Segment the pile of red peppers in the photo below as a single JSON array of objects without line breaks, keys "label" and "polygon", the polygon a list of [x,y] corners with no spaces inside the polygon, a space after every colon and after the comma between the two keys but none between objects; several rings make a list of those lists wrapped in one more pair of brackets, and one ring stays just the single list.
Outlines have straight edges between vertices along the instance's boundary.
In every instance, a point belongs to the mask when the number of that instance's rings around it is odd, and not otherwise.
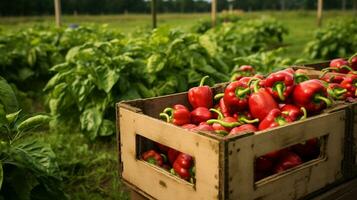
[{"label": "pile of red peppers", "polygon": [[[311,79],[306,75],[290,68],[274,72],[266,76],[256,74],[252,66],[242,66],[235,71],[234,76],[226,87],[223,93],[215,94],[211,88],[203,83],[208,77],[204,77],[198,87],[191,88],[188,92],[188,105],[177,104],[163,110],[159,117],[167,122],[194,132],[209,131],[222,136],[242,134],[248,132],[262,131],[296,121],[305,119],[309,116],[319,114],[324,109],[331,106],[334,102],[357,98],[357,55],[353,55],[349,60],[339,59],[332,60],[329,68],[324,69],[322,76],[318,79]],[[305,162],[318,157],[320,153],[320,147],[318,138],[313,138],[305,142],[258,157],[255,161],[255,180],[259,180],[273,174],[281,172],[297,166]],[[166,169],[172,173],[188,181],[194,179],[194,160],[191,156],[162,145],[155,150],[151,150],[142,154],[142,159]]]}]

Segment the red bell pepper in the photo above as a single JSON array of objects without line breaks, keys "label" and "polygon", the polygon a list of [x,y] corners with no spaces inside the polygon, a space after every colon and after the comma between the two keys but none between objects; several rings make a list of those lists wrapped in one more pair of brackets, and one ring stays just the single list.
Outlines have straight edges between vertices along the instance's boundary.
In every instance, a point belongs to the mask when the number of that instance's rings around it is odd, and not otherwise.
[{"label": "red bell pepper", "polygon": [[346,74],[352,70],[349,66],[349,62],[341,58],[339,58],[337,59],[331,60],[330,64],[329,65],[330,67],[328,68],[326,68],[322,71],[329,71],[341,73]]},{"label": "red bell pepper", "polygon": [[219,102],[219,109],[221,113],[222,113],[224,117],[228,117],[231,116],[231,111],[230,109],[226,104],[224,100],[224,98],[221,98]]},{"label": "red bell pepper", "polygon": [[247,124],[258,123],[259,121],[259,119],[257,118],[253,119],[252,114],[247,111],[243,111],[245,112],[240,112],[232,114],[234,115],[232,116],[238,120],[236,121]]},{"label": "red bell pepper", "polygon": [[329,83],[327,89],[328,94],[332,99],[337,100],[345,100],[347,97],[347,89],[343,88],[340,84],[334,83]]},{"label": "red bell pepper", "polygon": [[194,109],[198,107],[201,107],[212,108],[213,104],[213,93],[210,87],[209,86],[205,86],[203,85],[205,80],[209,77],[208,76],[204,76],[206,77],[203,77],[198,87],[191,88],[188,92],[188,99],[191,105]]},{"label": "red bell pepper", "polygon": [[230,131],[231,129],[240,125],[242,124],[235,119],[236,118],[230,117],[226,117],[220,120],[218,119],[212,119],[207,121],[207,124],[212,124],[212,128],[219,134],[227,135]]},{"label": "red bell pepper", "polygon": [[273,168],[273,163],[275,162],[269,158],[265,156],[261,156],[257,158],[256,157],[255,164],[255,170],[261,172],[270,172]]},{"label": "red bell pepper", "polygon": [[346,75],[330,75],[325,72],[320,78],[320,79],[329,83],[335,83],[339,84],[344,80],[345,76]]},{"label": "red bell pepper", "polygon": [[210,125],[206,123],[208,122],[202,122],[195,128],[191,130],[194,131],[214,131],[213,127]]},{"label": "red bell pepper", "polygon": [[179,104],[177,104],[172,107],[174,108],[166,108],[161,114],[160,112],[160,117],[164,119],[169,123],[171,122],[172,123],[179,126],[186,124],[189,124],[191,121],[191,114],[187,107],[184,107],[186,106]]},{"label": "red bell pepper", "polygon": [[192,111],[191,114],[191,119],[192,123],[197,124],[202,123],[200,122],[204,122],[212,118],[212,115],[208,108],[204,107],[198,107]]},{"label": "red bell pepper", "polygon": [[351,68],[355,71],[357,71],[357,54],[356,54],[352,56],[351,56],[349,60],[348,61]]},{"label": "red bell pepper", "polygon": [[145,152],[141,156],[143,160],[155,165],[160,166],[162,166],[164,162],[163,157],[158,153],[154,150],[150,150]]},{"label": "red bell pepper", "polygon": [[251,124],[243,124],[243,125],[236,127],[232,129],[231,130],[229,133],[229,135],[240,134],[240,133],[249,132],[254,132],[259,130],[253,125]]},{"label": "red bell pepper", "polygon": [[290,152],[290,148],[283,148],[285,149],[276,150],[268,153],[263,156],[270,159],[274,162],[276,162],[277,161],[288,153]]},{"label": "red bell pepper", "polygon": [[237,69],[234,70],[234,73],[231,79],[231,81],[234,81],[239,80],[244,77],[251,76],[255,74],[255,71],[253,67],[249,65],[243,65],[241,66]]},{"label": "red bell pepper", "polygon": [[285,104],[281,109],[282,113],[287,115],[294,121],[299,120],[306,119],[307,115],[307,112],[305,108],[303,107],[300,108],[300,107],[290,104]]},{"label": "red bell pepper", "polygon": [[289,152],[283,157],[281,159],[274,168],[274,172],[277,173],[279,173],[291,168],[295,167],[303,163],[300,157],[296,154],[292,152]]},{"label": "red bell pepper", "polygon": [[184,153],[180,153],[177,157],[173,165],[173,168],[176,174],[180,176],[182,178],[186,180],[189,180],[192,176],[192,172],[190,172],[190,168],[191,169],[193,164],[193,160],[191,156],[189,155]]},{"label": "red bell pepper", "polygon": [[280,126],[293,121],[289,116],[283,115],[279,109],[274,109],[269,112],[269,113],[261,122],[259,125],[259,130],[264,130],[279,126]]},{"label": "red bell pepper", "polygon": [[183,128],[189,130],[191,130],[197,127],[197,125],[193,124],[185,124],[181,126]]},{"label": "red bell pepper", "polygon": [[323,108],[328,107],[332,104],[331,100],[327,98],[327,90],[325,86],[324,86],[322,82],[316,79],[313,79],[297,84],[293,92],[293,99],[296,105],[302,107],[306,109],[308,113],[316,113],[320,112]]},{"label": "red bell pepper", "polygon": [[167,154],[168,160],[171,165],[174,163],[177,157],[180,153],[180,152],[174,149],[170,148],[169,147]]},{"label": "red bell pepper", "polygon": [[294,86],[294,75],[289,72],[285,71],[279,71],[269,75],[265,80],[264,82],[264,86],[272,96],[276,99],[283,101],[292,93]]},{"label": "red bell pepper", "polygon": [[346,77],[341,83],[340,85],[344,88],[348,90],[347,91],[346,96],[349,97],[357,97],[357,89],[356,91],[357,85],[357,75],[353,75]]},{"label": "red bell pepper", "polygon": [[225,105],[227,105],[233,112],[236,111],[240,111],[245,110],[248,106],[248,101],[250,90],[249,86],[248,85],[238,81],[234,81],[229,84],[226,88],[224,93],[224,97],[223,97]]},{"label": "red bell pepper", "polygon": [[258,81],[253,84],[255,84],[254,88],[254,93],[251,94],[249,98],[249,108],[250,112],[253,117],[253,118],[257,118],[261,121],[268,115],[270,111],[276,108],[278,108],[278,104],[277,103],[272,96],[268,93],[266,89],[262,88],[258,89],[257,88]]},{"label": "red bell pepper", "polygon": [[304,161],[306,161],[317,158],[319,156],[320,152],[319,140],[316,138],[312,138],[314,139],[307,140],[307,141],[303,143],[297,144],[291,147],[292,151],[299,155]]}]

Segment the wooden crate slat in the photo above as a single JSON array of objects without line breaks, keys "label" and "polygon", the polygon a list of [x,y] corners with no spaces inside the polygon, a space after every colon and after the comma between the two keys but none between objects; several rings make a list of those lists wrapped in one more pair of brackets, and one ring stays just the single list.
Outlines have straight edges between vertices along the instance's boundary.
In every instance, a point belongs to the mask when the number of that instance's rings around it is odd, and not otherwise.
[{"label": "wooden crate slat", "polygon": [[[140,189],[158,199],[171,199],[173,194],[168,191],[175,191],[175,197],[179,199],[189,198],[202,199],[217,199],[219,194],[219,170],[220,168],[219,161],[220,141],[213,138],[183,130],[170,124],[144,116],[124,108],[120,109],[121,139],[121,159],[124,164],[122,176],[126,181],[136,185]],[[193,156],[195,160],[196,172],[196,184],[194,188],[191,184],[184,184],[184,181],[170,175],[162,170],[136,159],[135,134],[139,134],[149,139],[171,147],[178,150],[189,154]]]},{"label": "wooden crate slat", "polygon": [[[307,120],[275,129],[271,131],[256,134],[230,142],[228,146],[229,157],[228,162],[228,175],[229,199],[295,199],[300,198],[329,184],[341,178],[342,178],[342,170],[343,151],[344,147],[343,143],[344,139],[345,123],[344,118],[345,110],[327,114],[323,114]],[[328,136],[325,153],[326,158],[316,162],[303,164],[298,167],[280,175],[276,175],[276,178],[262,185],[258,186],[254,184],[254,159],[257,157],[274,150],[278,150],[314,137],[319,137],[324,135]],[[303,132],[310,131],[311,135]],[[302,131],[301,137],[298,133]]]}]

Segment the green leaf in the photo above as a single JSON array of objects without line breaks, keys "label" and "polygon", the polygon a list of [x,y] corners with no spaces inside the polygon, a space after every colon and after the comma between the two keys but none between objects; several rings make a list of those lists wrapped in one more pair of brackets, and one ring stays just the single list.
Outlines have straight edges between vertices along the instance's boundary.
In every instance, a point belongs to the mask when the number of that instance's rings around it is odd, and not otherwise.
[{"label": "green leaf", "polygon": [[18,112],[13,113],[6,115],[6,120],[7,118],[8,123],[12,123],[16,121],[17,120],[19,115],[21,111],[20,109]]},{"label": "green leaf", "polygon": [[153,54],[148,58],[147,69],[149,73],[155,73],[159,72],[164,69],[166,63],[166,59],[161,55],[159,54]]},{"label": "green leaf", "polygon": [[26,139],[21,139],[14,142],[10,150],[10,159],[15,163],[33,172],[37,176],[55,176],[58,172],[58,166],[55,160],[55,155],[50,146],[39,141],[34,139],[24,138]]},{"label": "green leaf", "polygon": [[4,105],[5,112],[8,113],[16,112],[18,109],[18,103],[14,92],[11,87],[7,82],[5,79],[0,76],[0,104]]},{"label": "green leaf", "polygon": [[91,140],[94,140],[98,135],[99,129],[103,119],[103,112],[99,111],[97,108],[93,107],[94,108],[88,108],[81,114],[80,119],[81,126],[81,130],[85,132]]},{"label": "green leaf", "polygon": [[104,67],[99,67],[96,72],[97,73],[98,87],[103,90],[107,93],[109,93],[114,85],[116,84],[120,76],[120,73],[116,73],[116,71],[103,66]]},{"label": "green leaf", "polygon": [[115,127],[116,129],[115,123],[109,120],[105,119],[104,119],[101,125],[99,132],[99,136],[109,136],[114,134],[115,132]]},{"label": "green leaf", "polygon": [[47,115],[38,115],[28,118],[20,123],[21,124],[17,125],[17,129],[19,132],[23,132],[28,131],[32,129],[36,128],[51,121],[51,117]]}]

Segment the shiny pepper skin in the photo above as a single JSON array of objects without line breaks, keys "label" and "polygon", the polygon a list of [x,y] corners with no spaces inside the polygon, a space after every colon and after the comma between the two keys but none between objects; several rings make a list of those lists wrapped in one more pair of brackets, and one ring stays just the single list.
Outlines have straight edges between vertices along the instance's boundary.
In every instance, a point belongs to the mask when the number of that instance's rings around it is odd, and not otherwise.
[{"label": "shiny pepper skin", "polygon": [[186,106],[179,104],[177,104],[172,107],[174,108],[166,108],[160,115],[161,118],[165,118],[167,122],[172,123],[178,126],[191,123],[191,114],[189,110]]},{"label": "shiny pepper skin", "polygon": [[277,103],[274,99],[264,88],[261,88],[257,91],[250,95],[249,100],[249,108],[250,112],[253,117],[253,118],[257,118],[261,121],[267,116],[272,109],[278,108],[278,104]]},{"label": "shiny pepper skin", "polygon": [[202,78],[202,79],[199,86],[197,87],[191,88],[188,92],[188,99],[191,105],[194,109],[199,107],[212,108],[213,104],[213,94],[212,90],[209,86],[205,86],[203,85],[206,78],[207,80],[208,76],[206,76]]},{"label": "shiny pepper skin", "polygon": [[328,94],[327,93],[327,89],[321,81],[316,79],[312,79],[307,81],[302,82],[295,86],[295,88],[293,92],[293,98],[294,102],[297,106],[304,107],[307,111],[309,113],[313,114],[318,113],[323,109],[331,105],[332,101],[327,98]]},{"label": "shiny pepper skin", "polygon": [[191,119],[192,123],[197,124],[202,123],[200,122],[205,122],[210,119],[212,118],[212,114],[209,110],[208,108],[204,107],[198,107],[192,111],[191,112]]},{"label": "shiny pepper skin", "polygon": [[269,114],[260,122],[259,126],[259,130],[264,130],[280,126],[293,121],[289,116],[283,115],[279,109],[274,109],[269,112]]},{"label": "shiny pepper skin", "polygon": [[223,98],[225,103],[233,112],[236,111],[240,111],[245,110],[248,106],[248,101],[250,90],[250,89],[247,85],[243,83],[238,81],[234,81],[229,84],[226,88],[224,92],[224,96]]},{"label": "shiny pepper skin", "polygon": [[278,100],[283,101],[289,97],[293,90],[294,86],[294,75],[291,73],[287,71],[279,71],[269,75],[265,80],[264,82],[264,86],[273,97]]},{"label": "shiny pepper skin", "polygon": [[163,164],[163,159],[161,155],[155,151],[154,150],[150,150],[145,152],[142,154],[142,159],[150,163],[158,166],[162,166]]},{"label": "shiny pepper skin", "polygon": [[190,168],[191,168],[193,164],[193,160],[191,156],[187,154],[183,153],[180,153],[177,157],[173,165],[173,168],[176,174],[180,176],[182,178],[186,180],[189,180],[191,177]]},{"label": "shiny pepper skin", "polygon": [[347,90],[346,96],[349,97],[357,97],[356,92],[357,94],[356,90],[357,86],[357,75],[352,75],[347,77],[341,82],[341,84],[340,85]]}]

